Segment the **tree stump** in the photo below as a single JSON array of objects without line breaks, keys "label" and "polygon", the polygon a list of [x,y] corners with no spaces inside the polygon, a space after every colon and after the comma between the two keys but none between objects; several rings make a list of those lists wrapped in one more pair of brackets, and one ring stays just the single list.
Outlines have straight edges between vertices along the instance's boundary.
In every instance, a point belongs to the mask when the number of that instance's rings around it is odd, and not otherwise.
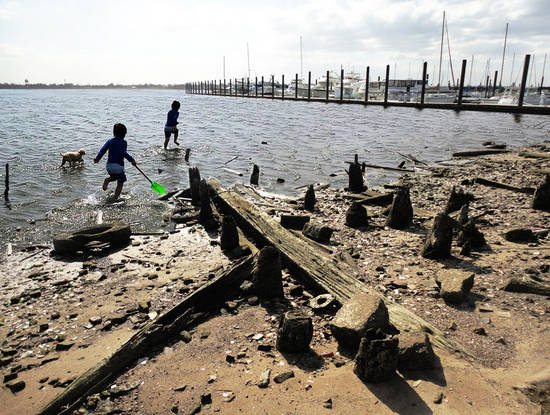
[{"label": "tree stump", "polygon": [[433,259],[438,259],[450,256],[453,232],[453,221],[447,214],[440,214],[436,216],[432,229],[428,233],[422,249],[421,255],[426,258]]},{"label": "tree stump", "polygon": [[199,170],[197,167],[189,168],[189,181],[191,192],[192,204],[198,207],[200,200],[200,190],[199,190],[201,179]]},{"label": "tree stump", "polygon": [[386,222],[386,226],[396,229],[402,229],[408,226],[412,223],[413,214],[413,210],[411,202],[409,188],[402,186],[394,196],[392,204]]},{"label": "tree stump", "polygon": [[228,215],[224,215],[222,221],[221,233],[220,242],[221,249],[224,251],[231,251],[239,246],[239,237],[236,225],[234,220],[232,216]]},{"label": "tree stump", "polygon": [[451,193],[446,205],[444,213],[448,214],[457,211],[464,205],[469,203],[469,202],[474,200],[474,196],[470,193],[464,192],[463,188],[458,188],[458,191],[456,187],[457,186],[453,186]]},{"label": "tree stump", "polygon": [[319,224],[311,223],[313,222],[307,222],[303,228],[302,233],[309,238],[321,243],[330,243],[330,238],[334,230],[330,227]]},{"label": "tree stump", "polygon": [[350,164],[348,174],[348,187],[349,191],[356,193],[362,192],[364,189],[364,183],[363,178],[362,165],[358,161],[358,156],[359,155],[355,154],[354,163]]},{"label": "tree stump", "polygon": [[280,222],[281,226],[285,228],[290,229],[302,230],[305,224],[310,221],[310,216],[304,215],[281,215]]},{"label": "tree stump", "polygon": [[348,210],[346,214],[346,225],[350,227],[355,228],[363,227],[368,225],[368,214],[366,208],[361,205],[361,204],[357,202],[353,202]]},{"label": "tree stump", "polygon": [[278,250],[271,246],[266,246],[260,250],[254,264],[252,275],[254,287],[257,295],[265,299],[269,299],[277,297],[283,297],[282,274],[282,268],[280,255]]},{"label": "tree stump", "polygon": [[532,205],[532,209],[543,210],[550,210],[550,175],[546,174],[543,183],[536,189],[533,200]]},{"label": "tree stump", "polygon": [[253,170],[250,177],[250,184],[253,185],[258,185],[259,179],[259,172],[260,174],[259,165],[258,167],[255,163],[253,166]]},{"label": "tree stump", "polygon": [[390,336],[379,339],[373,339],[371,340],[367,337],[362,338],[355,360],[354,372],[362,381],[370,383],[377,383],[385,381],[391,378],[395,373],[398,361],[398,345],[399,341],[397,337]]},{"label": "tree stump", "polygon": [[316,201],[314,189],[313,185],[309,185],[304,198],[304,209],[313,212],[315,208],[315,203]]},{"label": "tree stump", "polygon": [[313,326],[311,318],[307,316],[299,310],[293,310],[285,313],[282,318],[279,325],[276,346],[278,350],[286,352],[297,353],[308,351],[313,334]]}]

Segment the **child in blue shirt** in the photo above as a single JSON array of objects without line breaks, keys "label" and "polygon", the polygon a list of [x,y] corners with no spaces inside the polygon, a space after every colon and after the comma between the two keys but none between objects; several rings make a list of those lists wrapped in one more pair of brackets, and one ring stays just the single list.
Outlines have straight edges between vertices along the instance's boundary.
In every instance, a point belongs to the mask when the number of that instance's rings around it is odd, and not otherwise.
[{"label": "child in blue shirt", "polygon": [[167,121],[164,128],[165,136],[164,149],[166,150],[168,145],[171,134],[174,134],[174,143],[179,146],[178,140],[178,131],[177,127],[178,121],[177,121],[179,114],[180,102],[175,100],[171,106],[172,109],[168,112],[167,117]]},{"label": "child in blue shirt", "polygon": [[103,182],[102,189],[106,191],[109,183],[117,180],[117,185],[114,196],[114,200],[118,199],[122,191],[123,185],[127,179],[124,170],[124,159],[126,159],[136,167],[136,160],[127,153],[127,143],[124,139],[127,132],[127,129],[124,124],[118,123],[113,126],[113,133],[114,137],[106,141],[94,160],[96,164],[100,161],[104,154],[108,151],[108,158],[106,166],[106,169],[109,175]]}]

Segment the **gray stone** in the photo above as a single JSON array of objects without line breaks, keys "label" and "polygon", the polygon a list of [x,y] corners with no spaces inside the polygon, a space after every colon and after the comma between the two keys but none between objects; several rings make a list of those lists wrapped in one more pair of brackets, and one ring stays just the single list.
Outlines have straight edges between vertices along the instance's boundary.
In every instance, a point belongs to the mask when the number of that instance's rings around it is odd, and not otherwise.
[{"label": "gray stone", "polygon": [[274,382],[279,384],[284,382],[289,379],[294,377],[294,372],[292,371],[288,371],[277,375],[273,378]]},{"label": "gray stone", "polygon": [[65,351],[70,349],[74,344],[73,342],[69,342],[65,341],[63,342],[57,343],[55,349],[57,351]]},{"label": "gray stone", "polygon": [[269,384],[271,371],[270,369],[267,369],[261,373],[258,383],[258,387],[261,388],[267,388]]},{"label": "gray stone", "polygon": [[438,272],[437,276],[437,280],[440,285],[440,296],[447,302],[453,304],[460,304],[466,300],[474,283],[474,274],[470,272],[467,272],[456,269],[445,269]]},{"label": "gray stone", "polygon": [[337,339],[338,343],[356,349],[359,345],[361,339],[370,328],[385,328],[389,323],[389,316],[387,308],[382,299],[374,294],[364,293],[359,293],[355,295],[341,307],[330,324],[330,328],[333,336]]},{"label": "gray stone", "polygon": [[348,210],[346,214],[346,225],[350,227],[355,228],[363,227],[368,225],[368,216],[366,208],[361,205],[361,204],[357,202],[353,202]]},{"label": "gray stone", "polygon": [[435,356],[428,334],[424,332],[405,332],[398,335],[399,341],[398,366],[398,370],[408,370],[428,369],[433,367]]},{"label": "gray stone", "polygon": [[278,350],[294,353],[304,352],[308,350],[313,334],[313,326],[311,318],[307,316],[298,310],[293,310],[285,313],[282,318],[279,325],[276,346]]},{"label": "gray stone", "polygon": [[525,243],[538,241],[536,237],[532,230],[528,228],[516,228],[507,231],[503,234],[504,238],[508,241],[518,243]]},{"label": "gray stone", "polygon": [[179,333],[180,339],[186,343],[187,343],[191,342],[192,338],[192,334],[187,331],[184,330]]},{"label": "gray stone", "polygon": [[359,378],[365,382],[374,383],[382,382],[391,378],[395,373],[398,361],[398,337],[393,337],[370,340],[363,336],[355,360],[354,372]]}]

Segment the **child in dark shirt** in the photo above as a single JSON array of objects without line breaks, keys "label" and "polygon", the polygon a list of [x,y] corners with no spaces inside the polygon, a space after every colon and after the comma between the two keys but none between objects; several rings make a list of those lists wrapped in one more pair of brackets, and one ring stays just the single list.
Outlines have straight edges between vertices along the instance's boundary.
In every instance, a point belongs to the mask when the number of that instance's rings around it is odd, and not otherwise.
[{"label": "child in dark shirt", "polygon": [[164,128],[165,136],[164,149],[168,149],[167,148],[171,134],[174,134],[174,143],[179,146],[178,140],[178,131],[177,127],[178,121],[177,121],[179,114],[180,102],[175,100],[171,106],[172,109],[168,112],[167,117],[167,121]]},{"label": "child in dark shirt", "polygon": [[124,159],[126,159],[136,167],[136,160],[127,153],[127,142],[124,140],[127,130],[124,124],[118,123],[113,126],[113,133],[114,137],[106,141],[94,160],[96,164],[100,161],[104,154],[108,151],[108,158],[106,166],[106,169],[109,175],[104,181],[102,188],[106,192],[109,183],[117,180],[117,185],[114,196],[114,200],[118,199],[122,191],[123,185],[127,179],[124,170]]}]

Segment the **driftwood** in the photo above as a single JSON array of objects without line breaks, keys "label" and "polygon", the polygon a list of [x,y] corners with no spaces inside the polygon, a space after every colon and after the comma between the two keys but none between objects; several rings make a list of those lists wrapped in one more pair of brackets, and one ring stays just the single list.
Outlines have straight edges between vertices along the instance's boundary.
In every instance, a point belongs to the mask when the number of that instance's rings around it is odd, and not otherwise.
[{"label": "driftwood", "polygon": [[368,164],[363,163],[364,166],[368,168],[372,168],[379,169],[394,171],[403,172],[409,172],[413,173],[416,171],[415,170],[400,168],[395,168],[393,167],[376,165]]},{"label": "driftwood", "polygon": [[243,176],[243,173],[240,172],[235,170],[230,169],[226,167],[222,167],[223,170],[230,173],[240,176]]},{"label": "driftwood", "polygon": [[362,204],[384,206],[386,206],[392,203],[393,199],[393,193],[380,193],[369,191],[369,196],[365,195],[367,192],[360,194],[345,194],[344,197],[348,199],[352,199],[356,202]]},{"label": "driftwood", "polygon": [[456,152],[451,155],[454,157],[469,157],[478,156],[489,155],[494,154],[509,153],[509,150],[499,149],[484,149],[482,150],[472,150],[466,151]]},{"label": "driftwood", "polygon": [[472,356],[463,346],[458,343],[446,338],[442,332],[404,307],[388,299],[381,294],[369,288],[347,271],[347,265],[313,245],[299,239],[266,214],[260,211],[233,189],[223,189],[218,181],[210,180],[214,203],[218,205],[219,209],[231,213],[235,218],[237,224],[259,244],[275,246],[280,252],[283,265],[289,268],[293,275],[320,292],[327,292],[333,295],[338,303],[343,304],[357,292],[369,292],[382,298],[386,304],[390,314],[390,321],[398,330],[423,331],[430,333],[434,344],[451,352],[459,351],[467,355]]},{"label": "driftwood", "polygon": [[534,152],[529,152],[525,151],[519,153],[519,156],[527,158],[531,158],[548,159],[550,158],[550,153]]},{"label": "driftwood", "polygon": [[499,188],[509,190],[520,193],[530,194],[534,194],[535,189],[530,187],[518,187],[505,184],[493,181],[479,177],[474,179],[475,183],[495,188]]},{"label": "driftwood", "polygon": [[104,359],[96,365],[81,375],[60,394],[45,406],[38,415],[69,414],[89,395],[100,391],[132,362],[145,355],[150,354],[152,349],[166,343],[184,329],[188,329],[203,319],[208,311],[212,309],[227,299],[232,291],[250,276],[254,257],[250,256],[241,261],[188,296],[177,305],[154,321],[150,323],[138,332],[110,356]]},{"label": "driftwood", "polygon": [[546,296],[550,296],[550,283],[547,282],[537,277],[530,275],[523,275],[521,276],[517,275],[509,278],[504,286],[504,290],[506,291],[522,293],[528,293],[542,295]]}]

